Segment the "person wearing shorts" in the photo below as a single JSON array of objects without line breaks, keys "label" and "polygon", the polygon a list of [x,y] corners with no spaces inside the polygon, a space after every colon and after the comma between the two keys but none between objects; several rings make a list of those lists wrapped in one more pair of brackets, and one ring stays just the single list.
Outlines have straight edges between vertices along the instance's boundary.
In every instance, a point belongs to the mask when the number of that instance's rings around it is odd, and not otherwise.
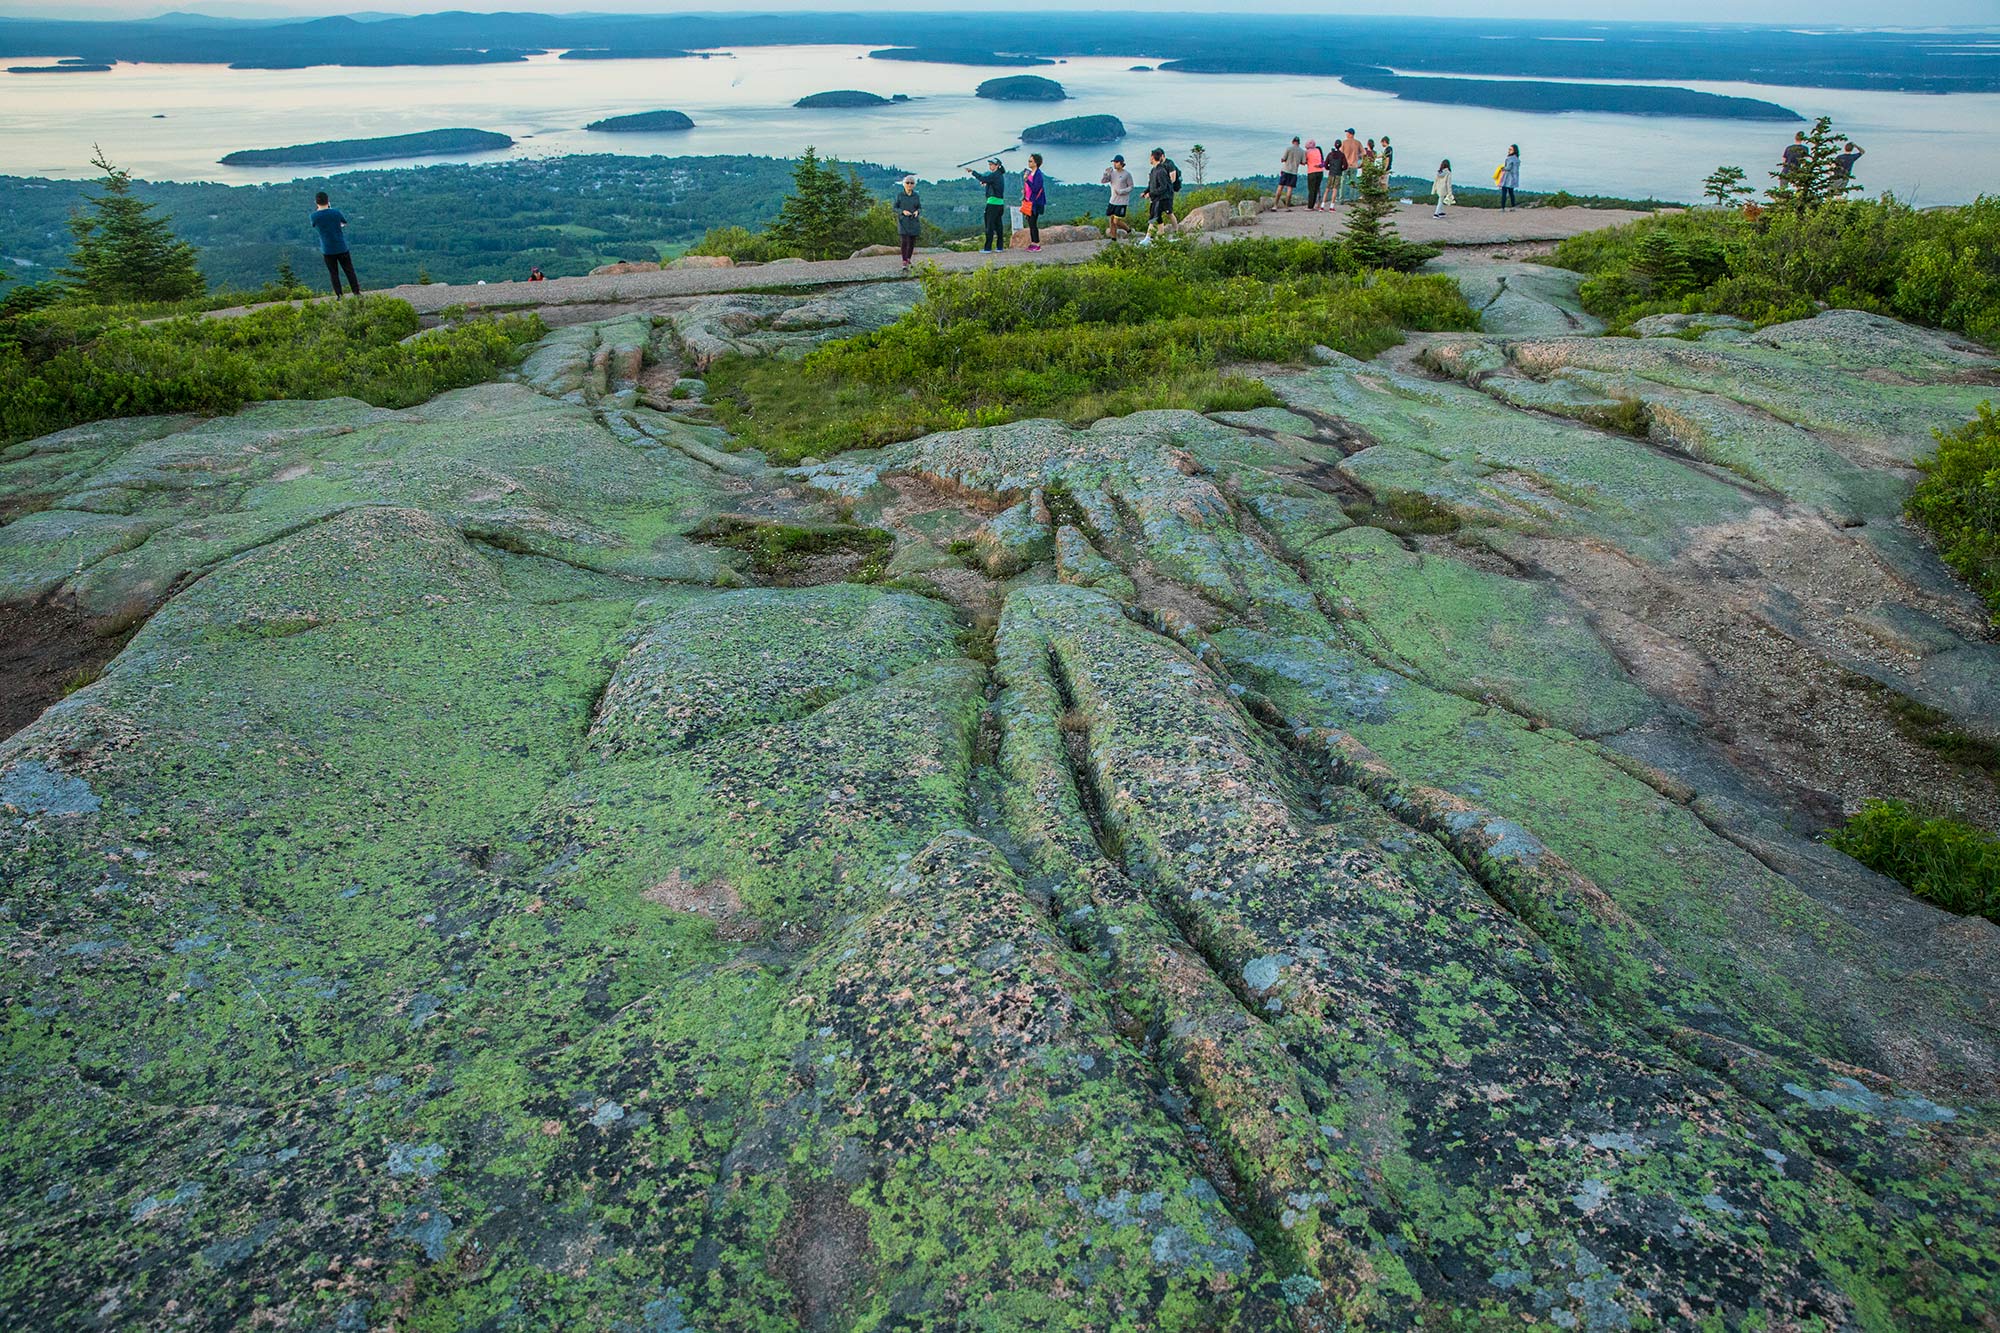
[{"label": "person wearing shorts", "polygon": [[1112,240],[1118,240],[1121,232],[1129,233],[1131,228],[1127,219],[1131,195],[1134,188],[1134,177],[1127,167],[1123,155],[1115,155],[1101,177],[1101,182],[1109,188],[1109,196],[1106,208],[1108,237]]},{"label": "person wearing shorts", "polygon": [[1289,208],[1293,206],[1293,196],[1299,181],[1299,176],[1306,163],[1306,157],[1298,136],[1294,136],[1281,157],[1278,189],[1274,198],[1274,207]]}]

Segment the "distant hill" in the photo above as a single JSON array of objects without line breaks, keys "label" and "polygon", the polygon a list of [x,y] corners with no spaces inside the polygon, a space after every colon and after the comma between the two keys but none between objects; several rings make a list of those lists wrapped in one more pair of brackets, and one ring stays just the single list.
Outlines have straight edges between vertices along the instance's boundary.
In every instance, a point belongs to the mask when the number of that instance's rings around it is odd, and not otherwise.
[{"label": "distant hill", "polygon": [[935,44],[922,46],[888,48],[870,52],[871,59],[993,67],[1021,67],[1051,65],[1055,62],[1042,56],[1019,54],[1001,54],[988,50]]},{"label": "distant hill", "polygon": [[650,112],[629,114],[602,119],[588,123],[584,128],[588,131],[611,132],[643,132],[682,131],[692,129],[694,124],[691,118],[681,112],[673,110],[660,110]]},{"label": "distant hill", "polygon": [[82,63],[72,61],[54,65],[36,66],[8,66],[6,72],[10,74],[61,74],[96,73],[109,72],[112,67],[106,64]]},{"label": "distant hill", "polygon": [[331,165],[422,156],[500,150],[513,146],[515,141],[508,135],[473,129],[456,128],[377,138],[319,142],[272,149],[235,151],[219,159],[222,165],[243,166]]},{"label": "distant hill", "polygon": [[1055,102],[1068,99],[1066,92],[1060,83],[1042,76],[1019,75],[989,79],[979,84],[974,92],[977,97],[1004,101]]},{"label": "distant hill", "polygon": [[889,105],[892,99],[868,92],[848,89],[828,91],[814,94],[798,99],[793,105],[798,108],[856,108]]},{"label": "distant hill", "polygon": [[1047,122],[1027,127],[1020,134],[1021,143],[1080,145],[1107,144],[1119,141],[1126,136],[1126,129],[1118,117],[1106,114],[1096,114]]}]

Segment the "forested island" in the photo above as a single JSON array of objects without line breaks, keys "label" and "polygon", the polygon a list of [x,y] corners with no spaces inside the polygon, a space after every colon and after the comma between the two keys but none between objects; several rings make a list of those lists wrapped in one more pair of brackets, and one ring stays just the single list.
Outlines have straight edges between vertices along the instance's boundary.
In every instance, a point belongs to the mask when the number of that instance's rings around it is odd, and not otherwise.
[{"label": "forested island", "polygon": [[475,129],[456,128],[366,139],[326,141],[263,150],[242,150],[225,155],[219,163],[234,166],[318,166],[413,157],[493,151],[511,148],[515,141],[508,135]]},{"label": "forested island", "polygon": [[107,64],[91,63],[71,60],[52,65],[30,66],[8,66],[6,72],[10,74],[33,74],[98,73],[109,72],[112,67]]},{"label": "forested island", "polygon": [[892,100],[907,100],[907,96],[893,99],[865,91],[849,89],[826,91],[800,98],[794,104],[795,108],[810,109],[835,108],[863,108],[889,105]]},{"label": "forested island", "polygon": [[1017,75],[986,80],[978,85],[975,91],[977,97],[993,100],[1035,102],[1055,102],[1067,99],[1067,93],[1061,84],[1045,77],[1028,75]]},{"label": "forested island", "polygon": [[685,131],[693,128],[694,122],[684,113],[673,110],[659,110],[611,117],[585,124],[585,130],[612,133]]},{"label": "forested island", "polygon": [[1400,99],[1440,104],[1475,106],[1536,113],[1603,112],[1632,115],[1794,122],[1805,119],[1793,110],[1767,101],[1654,85],[1561,83],[1543,81],[1399,76],[1385,69],[1345,71],[1340,77],[1348,86],[1391,93]]},{"label": "forested island", "polygon": [[1020,137],[1023,143],[1070,145],[1113,144],[1126,136],[1125,126],[1118,117],[1107,114],[1096,114],[1041,123],[1024,128]]}]

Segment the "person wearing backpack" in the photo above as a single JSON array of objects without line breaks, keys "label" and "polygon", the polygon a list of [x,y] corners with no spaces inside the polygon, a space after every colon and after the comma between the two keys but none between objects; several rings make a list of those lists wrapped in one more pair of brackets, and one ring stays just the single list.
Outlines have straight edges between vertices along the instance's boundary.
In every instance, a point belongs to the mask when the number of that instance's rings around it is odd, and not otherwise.
[{"label": "person wearing backpack", "polygon": [[1039,252],[1042,248],[1039,239],[1039,220],[1047,206],[1045,179],[1042,171],[1043,157],[1039,152],[1029,155],[1027,171],[1023,173],[1021,214],[1029,230],[1029,251]]},{"label": "person wearing backpack", "polygon": [[1155,147],[1149,155],[1151,165],[1147,187],[1149,232],[1160,223],[1174,221],[1173,198],[1178,189],[1180,176],[1178,167],[1167,158],[1163,149]]}]

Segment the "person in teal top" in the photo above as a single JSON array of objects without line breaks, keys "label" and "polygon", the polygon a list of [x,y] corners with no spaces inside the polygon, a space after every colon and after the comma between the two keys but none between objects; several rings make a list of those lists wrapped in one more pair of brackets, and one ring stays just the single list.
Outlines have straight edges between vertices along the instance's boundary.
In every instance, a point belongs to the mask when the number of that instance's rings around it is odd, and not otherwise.
[{"label": "person in teal top", "polygon": [[347,220],[339,210],[331,207],[328,193],[321,191],[315,195],[315,209],[308,219],[318,234],[319,244],[336,300],[342,296],[341,280],[343,271],[349,288],[357,299],[361,295],[352,260],[350,248],[345,232]]},{"label": "person in teal top", "polygon": [[971,166],[964,169],[972,176],[985,188],[984,240],[982,246],[982,254],[1006,248],[1003,221],[1006,208],[1005,173],[1001,160],[996,157],[988,160],[986,173],[977,172]]}]

